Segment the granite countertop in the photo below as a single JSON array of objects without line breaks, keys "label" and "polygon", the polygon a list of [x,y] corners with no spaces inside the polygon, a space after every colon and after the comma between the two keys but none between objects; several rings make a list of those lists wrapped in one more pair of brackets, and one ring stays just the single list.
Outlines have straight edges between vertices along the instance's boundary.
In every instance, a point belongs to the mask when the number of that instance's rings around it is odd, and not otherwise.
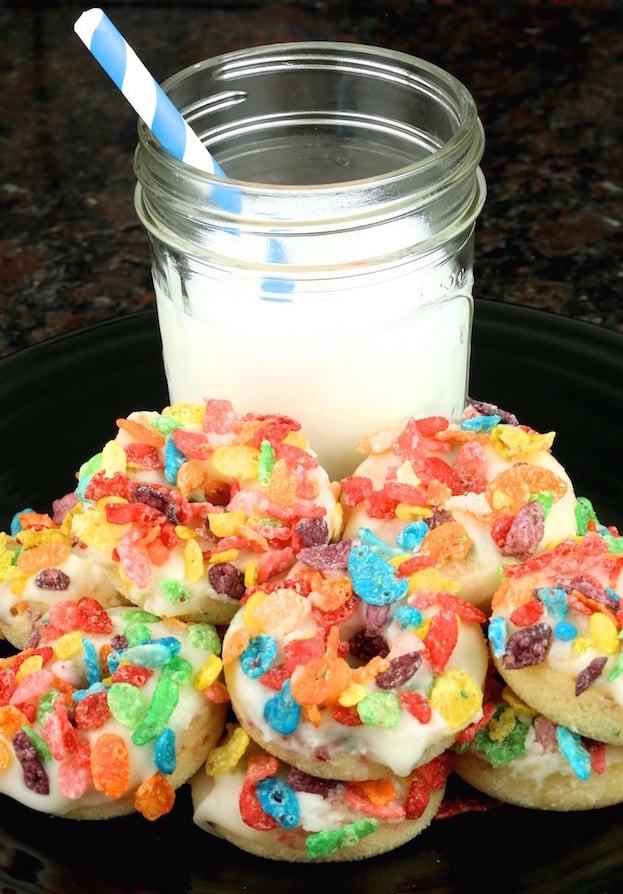
[{"label": "granite countertop", "polygon": [[[114,0],[105,9],[159,81],[190,64],[219,53],[260,44],[307,39],[333,39],[381,45],[426,58],[456,75],[475,96],[488,141],[482,166],[488,185],[488,198],[477,228],[474,297],[545,309],[623,333],[623,10],[619,2],[491,3],[444,0],[248,0],[212,2],[131,3]],[[133,207],[133,162],[137,118],[74,34],[72,25],[84,7],[73,3],[39,5],[11,0],[0,9],[0,56],[4,82],[0,97],[0,193],[2,228],[0,239],[0,357],[47,338],[154,305],[147,238]]]}]

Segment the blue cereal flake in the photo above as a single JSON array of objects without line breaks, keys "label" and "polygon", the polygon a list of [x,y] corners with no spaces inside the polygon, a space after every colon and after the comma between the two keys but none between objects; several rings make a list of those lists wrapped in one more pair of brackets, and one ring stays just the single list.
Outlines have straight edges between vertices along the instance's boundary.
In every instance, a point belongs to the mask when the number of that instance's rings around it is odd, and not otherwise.
[{"label": "blue cereal flake", "polygon": [[363,544],[352,548],[350,553],[348,569],[351,577],[354,592],[365,602],[372,605],[386,605],[397,601],[405,596],[408,591],[408,580],[396,577],[394,568],[382,557]]},{"label": "blue cereal flake", "polygon": [[83,657],[86,671],[87,685],[89,687],[100,682],[102,678],[101,668],[98,653],[96,648],[90,640],[82,638],[83,652]]},{"label": "blue cereal flake", "polygon": [[590,755],[587,749],[583,746],[579,735],[560,725],[556,727],[556,736],[558,745],[560,752],[570,764],[575,774],[580,780],[585,781],[589,779],[591,771]]},{"label": "blue cereal flake", "polygon": [[278,693],[267,701],[264,707],[263,717],[273,730],[283,735],[291,735],[298,726],[301,714],[301,707],[293,698],[290,687],[290,681],[286,680]]},{"label": "blue cereal flake", "polygon": [[575,625],[568,621],[563,620],[557,623],[554,627],[554,635],[557,640],[567,642],[574,640],[577,636],[577,629]]},{"label": "blue cereal flake", "polygon": [[240,657],[241,667],[245,675],[253,679],[260,677],[270,668],[276,656],[277,650],[275,638],[266,634],[259,634],[252,637]]},{"label": "blue cereal flake", "polygon": [[479,432],[486,432],[490,431],[503,421],[501,415],[489,415],[487,416],[479,416],[462,420],[460,424],[460,429],[464,431]]},{"label": "blue cereal flake", "polygon": [[29,508],[25,508],[14,514],[11,520],[9,529],[11,537],[16,537],[20,533],[22,529],[22,525],[20,520],[20,516],[24,514],[33,513],[35,509]]},{"label": "blue cereal flake", "polygon": [[256,795],[263,810],[273,818],[282,828],[294,828],[299,824],[300,812],[295,792],[284,780],[274,777],[268,777],[259,781],[256,786]]},{"label": "blue cereal flake", "polygon": [[177,480],[177,475],[180,468],[186,461],[186,457],[179,449],[170,437],[166,444],[164,473],[165,479],[170,485],[175,485]]},{"label": "blue cereal flake", "polygon": [[[376,535],[368,527],[359,527],[357,534],[358,538],[361,544],[373,551],[377,555],[391,558],[400,554],[402,550],[391,546]],[[355,544],[354,548],[357,548]]]},{"label": "blue cereal flake", "polygon": [[419,549],[424,538],[429,530],[428,526],[424,520],[420,520],[407,524],[404,529],[400,532],[396,538],[397,544],[403,549],[415,552]]},{"label": "blue cereal flake", "polygon": [[416,628],[421,626],[423,618],[421,612],[415,607],[408,605],[398,605],[394,611],[393,616],[403,629],[410,628]]},{"label": "blue cereal flake", "polygon": [[157,768],[161,773],[168,775],[172,774],[176,768],[175,733],[167,726],[158,737],[155,742],[154,747],[154,761]]},{"label": "blue cereal flake", "polygon": [[561,620],[566,617],[568,609],[567,598],[567,594],[564,589],[557,587],[542,587],[536,589],[535,595],[554,619]]},{"label": "blue cereal flake", "polygon": [[505,620],[499,616],[495,616],[490,622],[488,628],[488,638],[495,658],[500,658],[505,654],[507,640]]}]

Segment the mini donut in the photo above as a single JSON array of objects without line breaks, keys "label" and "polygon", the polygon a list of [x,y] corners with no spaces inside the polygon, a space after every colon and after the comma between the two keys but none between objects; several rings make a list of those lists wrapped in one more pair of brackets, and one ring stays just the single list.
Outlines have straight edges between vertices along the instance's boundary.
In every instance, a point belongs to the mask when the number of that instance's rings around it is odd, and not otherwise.
[{"label": "mini donut", "polygon": [[314,777],[288,766],[259,748],[239,725],[229,725],[225,739],[208,757],[206,768],[198,771],[191,781],[194,821],[200,828],[226,840],[240,849],[264,858],[293,862],[331,862],[360,860],[388,852],[413,839],[429,826],[443,800],[447,777],[452,768],[452,756],[448,751],[403,778],[392,776],[365,782],[347,782]]},{"label": "mini donut", "polygon": [[361,530],[368,530],[388,544],[436,565],[459,582],[459,595],[486,610],[500,579],[500,566],[515,564],[543,550],[550,542],[576,533],[575,498],[572,484],[562,465],[550,454],[555,433],[541,434],[518,424],[516,418],[488,404],[470,402],[460,422],[452,422],[444,417],[413,418],[361,440],[357,448],[367,455],[352,475],[342,480],[345,537],[361,537]]},{"label": "mini donut", "polygon": [[497,679],[487,686],[483,719],[461,733],[456,743],[455,770],[458,776],[480,792],[515,806],[554,811],[588,810],[612,805],[623,801],[623,746],[608,745],[583,737],[539,714],[529,707]]},{"label": "mini donut", "polygon": [[17,649],[23,649],[29,641],[34,625],[57,601],[76,600],[87,593],[96,598],[105,608],[127,602],[117,590],[104,570],[92,562],[89,552],[72,538],[67,525],[62,523],[62,518],[26,509],[14,516],[11,533],[0,532],[0,628],[4,637]]},{"label": "mini donut", "polygon": [[75,819],[105,819],[138,811],[152,821],[172,810],[176,789],[196,772],[223,732],[227,709],[220,675],[220,640],[215,628],[203,623],[187,625],[177,620],[164,621],[134,606],[105,609],[89,596],[57,603],[37,626],[32,646],[0,661],[0,792],[38,812]]},{"label": "mini donut", "polygon": [[493,598],[488,634],[494,662],[499,673],[512,690],[531,708],[580,735],[613,745],[623,745],[623,650],[622,646],[623,614],[620,603],[623,592],[623,539],[615,531],[600,526],[576,538],[564,540],[544,553],[520,565],[505,568],[503,581]]},{"label": "mini donut", "polygon": [[364,780],[393,774],[404,777],[448,748],[460,730],[480,716],[489,654],[481,625],[485,617],[478,608],[447,591],[442,575],[400,576],[400,567],[369,545],[344,541],[299,552],[300,561],[285,581],[250,590],[223,637],[223,658],[225,678],[235,714],[249,735],[271,754],[313,776],[347,780]]},{"label": "mini donut", "polygon": [[71,534],[89,549],[92,559],[107,570],[115,587],[127,600],[155,614],[227,624],[237,608],[246,585],[273,579],[287,572],[300,548],[325,543],[341,534],[342,516],[335,489],[294,420],[278,415],[239,415],[228,401],[207,400],[202,404],[178,403],[159,412],[139,411],[117,421],[118,435],[80,469],[77,491],[80,506],[72,513]]}]

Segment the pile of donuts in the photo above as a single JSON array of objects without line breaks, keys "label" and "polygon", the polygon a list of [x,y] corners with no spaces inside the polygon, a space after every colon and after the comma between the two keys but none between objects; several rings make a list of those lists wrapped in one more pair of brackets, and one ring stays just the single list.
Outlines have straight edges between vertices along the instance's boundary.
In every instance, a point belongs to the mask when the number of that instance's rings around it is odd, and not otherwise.
[{"label": "pile of donuts", "polygon": [[182,403],[117,419],[115,435],[77,470],[75,490],[55,501],[48,514],[28,507],[15,513],[10,530],[0,534],[0,628],[11,649],[0,661],[0,792],[41,812],[76,819],[103,819],[137,811],[152,821],[171,811],[179,786],[190,784],[196,825],[250,853],[274,860],[317,862],[362,859],[390,851],[420,834],[439,813],[452,774],[487,798],[546,811],[596,808],[623,800],[623,536],[597,519],[589,499],[576,496],[572,482],[552,451],[554,433],[539,433],[491,404],[469,400],[461,419],[414,418],[361,439],[361,465],[340,482],[331,481],[297,422],[287,416],[241,413],[226,400],[207,399],[201,404]]}]

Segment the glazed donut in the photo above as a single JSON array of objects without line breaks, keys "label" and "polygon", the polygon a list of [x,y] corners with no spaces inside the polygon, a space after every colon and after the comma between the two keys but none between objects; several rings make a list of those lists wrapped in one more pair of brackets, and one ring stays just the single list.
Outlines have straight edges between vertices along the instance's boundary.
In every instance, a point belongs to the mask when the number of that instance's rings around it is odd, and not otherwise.
[{"label": "glazed donut", "polygon": [[531,708],[580,735],[613,745],[623,745],[623,653],[621,635],[623,619],[620,602],[623,591],[623,537],[601,526],[576,538],[565,540],[544,553],[520,565],[505,568],[503,581],[493,598],[488,633],[493,659],[499,673],[512,690]]},{"label": "glazed donut", "polygon": [[119,593],[104,570],[93,562],[88,550],[77,544],[70,534],[68,525],[62,521],[69,504],[59,501],[52,516],[29,509],[15,514],[10,533],[0,533],[0,628],[4,637],[17,649],[23,649],[29,641],[34,625],[57,601],[76,600],[87,593],[94,597],[106,608],[127,602]]},{"label": "glazed donut", "polygon": [[57,603],[37,626],[31,647],[0,661],[0,792],[39,812],[76,819],[103,819],[138,811],[151,821],[171,811],[176,789],[193,775],[221,736],[228,708],[220,676],[220,639],[214,627],[201,623],[188,625],[176,620],[164,621],[136,607],[102,608],[94,598],[84,597]]},{"label": "glazed donut", "polygon": [[517,563],[544,549],[548,543],[576,533],[575,494],[569,477],[550,451],[555,433],[541,434],[517,423],[516,418],[488,404],[470,402],[461,421],[456,424],[443,417],[414,418],[361,440],[358,449],[367,455],[352,475],[343,480],[344,537],[358,537],[362,528],[370,530],[385,542],[439,566],[460,583],[459,595],[486,610],[498,584],[500,565]]},{"label": "glazed donut", "polygon": [[235,714],[247,733],[275,757],[313,776],[347,780],[363,780],[390,775],[405,776],[449,747],[460,730],[479,717],[489,655],[481,624],[486,618],[480,610],[445,589],[450,583],[432,569],[405,577],[383,545],[344,541],[302,551],[288,579],[272,586],[250,590],[223,637],[223,658],[225,678]]},{"label": "glazed donut", "polygon": [[452,767],[452,754],[447,752],[403,778],[393,776],[366,782],[347,782],[317,778],[287,766],[255,744],[240,726],[230,725],[225,739],[208,757],[206,768],[198,771],[191,781],[195,823],[202,829],[225,839],[240,849],[264,858],[294,862],[328,862],[360,860],[388,852],[411,840],[430,825],[443,799],[448,774]]},{"label": "glazed donut", "polygon": [[462,732],[455,743],[455,770],[457,775],[480,792],[515,806],[554,811],[588,810],[620,803],[623,799],[623,746],[608,745],[584,738],[532,710],[496,678],[487,688],[483,719]]},{"label": "glazed donut", "polygon": [[342,515],[334,487],[294,421],[284,416],[239,415],[228,401],[207,400],[202,404],[177,404],[157,412],[137,412],[117,421],[119,431],[115,439],[80,469],[77,493],[80,504],[72,516],[71,534],[88,549],[94,562],[107,569],[116,589],[131,602],[159,615],[227,623],[237,608],[245,586],[282,576],[295,561],[296,552],[302,547],[327,543],[341,534]]}]

